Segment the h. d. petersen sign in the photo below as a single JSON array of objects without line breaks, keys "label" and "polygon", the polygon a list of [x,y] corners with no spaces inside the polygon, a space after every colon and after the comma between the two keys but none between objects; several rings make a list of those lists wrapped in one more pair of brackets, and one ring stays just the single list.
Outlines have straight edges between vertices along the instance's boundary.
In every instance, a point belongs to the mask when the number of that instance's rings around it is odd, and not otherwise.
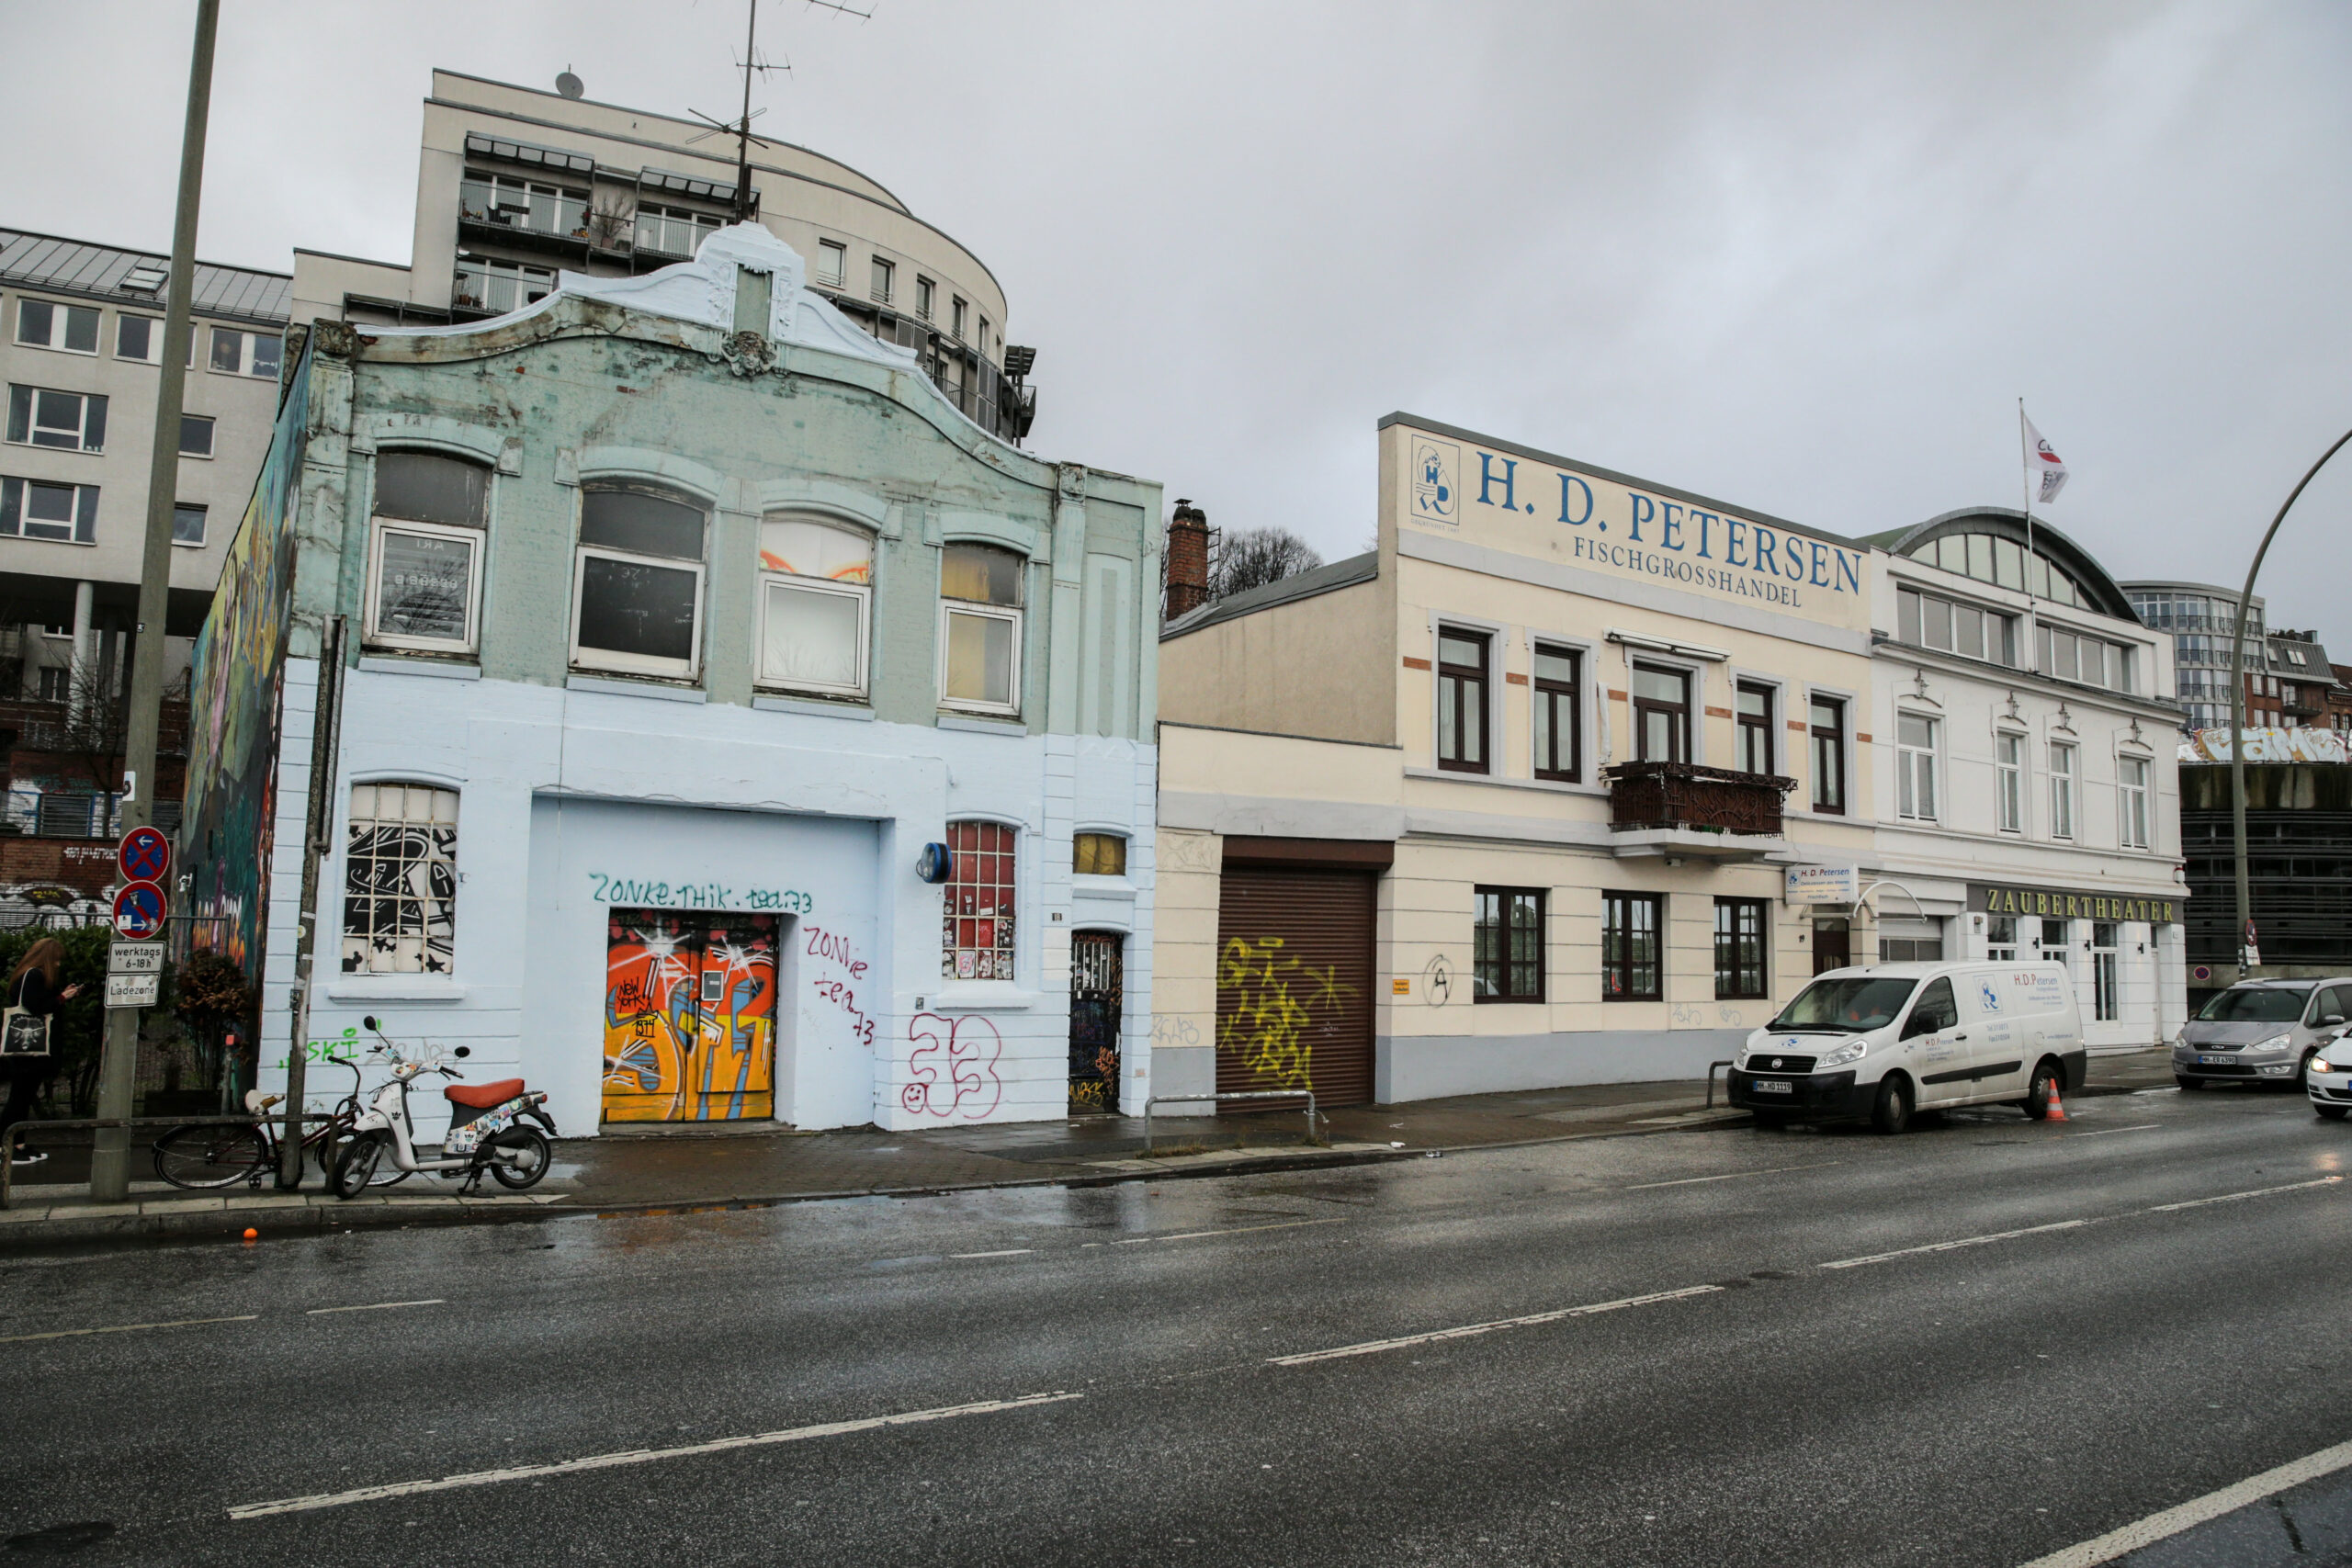
[{"label": "h. d. petersen sign", "polygon": [[1544,555],[1596,573],[1685,587],[1831,620],[1866,620],[1863,551],[1790,528],[1731,513],[1700,500],[1592,470],[1573,469],[1444,434],[1408,427],[1400,430],[1408,473],[1398,497],[1403,521],[1517,552]]}]

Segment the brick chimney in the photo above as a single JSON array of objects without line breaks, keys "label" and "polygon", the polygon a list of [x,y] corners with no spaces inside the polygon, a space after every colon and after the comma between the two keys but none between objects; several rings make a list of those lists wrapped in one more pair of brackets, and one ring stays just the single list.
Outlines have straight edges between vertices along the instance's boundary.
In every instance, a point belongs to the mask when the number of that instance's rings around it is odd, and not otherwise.
[{"label": "brick chimney", "polygon": [[1178,498],[1168,529],[1164,618],[1171,622],[1209,601],[1209,528],[1204,512],[1186,499]]}]

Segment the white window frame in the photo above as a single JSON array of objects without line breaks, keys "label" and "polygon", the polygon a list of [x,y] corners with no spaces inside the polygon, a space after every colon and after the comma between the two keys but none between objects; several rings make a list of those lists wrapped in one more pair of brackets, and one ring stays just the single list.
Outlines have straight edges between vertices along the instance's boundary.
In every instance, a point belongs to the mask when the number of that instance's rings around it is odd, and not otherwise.
[{"label": "white window frame", "polygon": [[[105,449],[103,436],[96,446],[87,440],[93,398],[103,406],[111,402],[106,394],[38,386],[28,383],[11,383],[7,390],[12,404],[18,390],[28,392],[26,435],[22,440],[11,440],[9,444],[49,451],[101,455]],[[78,417],[73,427],[75,445],[66,446],[36,439],[42,427],[38,422],[43,395],[74,399],[78,407]]]},{"label": "white window frame", "polygon": [[918,274],[916,277],[915,302],[915,310],[920,319],[927,321],[932,320],[935,310],[936,285],[933,279]]},{"label": "white window frame", "polygon": [[[576,543],[570,619],[570,660],[575,669],[657,676],[691,682],[698,678],[704,634],[707,579],[705,561],[645,554],[602,546]],[[580,640],[581,601],[587,560],[600,558],[692,573],[695,585],[694,615],[690,654],[683,661],[583,647]],[[710,517],[704,512],[705,547],[707,551]]]},{"label": "white window frame", "polygon": [[[117,330],[113,357],[121,362],[160,366],[164,339],[164,320],[160,317],[148,317],[134,311],[119,311],[117,317]],[[133,321],[143,321],[150,324],[150,354],[145,356],[125,355],[121,349],[123,324]]]},{"label": "white window frame", "polygon": [[[207,461],[213,460],[217,454],[217,416],[198,414],[183,411],[183,422],[182,445],[177,455],[183,457]],[[186,437],[185,426],[187,421],[199,421],[208,428],[208,448],[200,453],[188,451],[184,445]]]},{"label": "white window frame", "polygon": [[[103,316],[97,307],[74,304],[64,301],[18,295],[17,332],[10,341],[17,346],[30,346],[51,352],[72,354],[94,358],[99,355],[98,343],[103,340]],[[98,319],[97,330],[94,333],[93,346],[86,350],[73,348],[65,345],[67,312],[84,310]],[[40,303],[50,307],[52,311],[51,334],[48,341],[28,340],[23,337],[22,313],[26,303]]]},{"label": "white window frame", "polygon": [[[2080,829],[2078,816],[2079,795],[2076,787],[2079,767],[2080,748],[2076,743],[2053,741],[2049,746],[2052,808],[2051,837],[2072,841],[2079,839]],[[2062,769],[2059,764],[2063,754],[2066,765]]]},{"label": "white window frame", "polygon": [[763,688],[859,697],[868,694],[871,637],[871,585],[836,582],[826,579],[764,570],[757,575],[758,607],[757,612],[758,660],[763,660],[768,643],[766,626],[772,605],[772,588],[854,598],[858,606],[854,682],[845,685],[797,680],[771,672],[763,663],[755,663],[755,682]]},{"label": "white window frame", "polygon": [[[209,506],[199,503],[175,502],[173,544],[175,547],[189,548],[202,548],[206,544],[209,532]],[[179,513],[184,511],[193,512],[205,520],[198,537],[191,541],[178,537],[177,521]]]},{"label": "white window frame", "polygon": [[[0,530],[0,537],[20,537],[33,542],[96,547],[99,486],[16,476],[4,476],[0,483],[12,483],[19,486],[16,523],[13,530]],[[27,497],[30,487],[36,484],[67,489],[74,492],[73,537],[60,538],[47,535],[36,535],[25,531]],[[89,524],[90,538],[80,537],[85,509],[90,513]],[[85,506],[85,493],[92,498]]]},{"label": "white window frame", "polygon": [[[1998,831],[2022,835],[2025,826],[2025,759],[2030,738],[2023,731],[1998,729],[1995,731],[1996,825]],[[2014,761],[2003,761],[2003,746],[2014,747]]]},{"label": "white window frame", "polygon": [[[1939,754],[1943,728],[1939,716],[1898,711],[1895,718],[1896,818],[1906,821],[1939,822],[1941,802]],[[1906,717],[1921,720],[1929,726],[1928,744],[1924,748],[1911,746],[1902,739],[1902,720]],[[1929,809],[1924,813],[1917,811],[1919,791],[1915,766],[1925,767]],[[1925,758],[1924,763],[1914,764],[1914,758]],[[1912,809],[1905,810],[1906,795]]]},{"label": "white window frame", "polygon": [[818,265],[816,280],[820,285],[838,289],[845,288],[847,251],[846,243],[820,239],[818,244]]},{"label": "white window frame", "polygon": [[[276,370],[264,373],[254,369],[258,339],[265,336],[276,338],[279,344],[281,368],[283,364],[284,338],[283,333],[270,333],[232,327],[211,325],[206,341],[205,364],[209,373],[238,376],[249,378],[277,379],[280,372]],[[220,336],[225,333],[239,338],[238,367],[233,370],[220,369],[214,365],[213,353]]]},{"label": "white window frame", "polygon": [[[1023,618],[1026,607],[997,605],[941,596],[939,603],[938,649],[935,678],[939,706],[947,711],[1015,716],[1021,713]],[[1009,681],[1010,701],[1001,705],[969,699],[951,698],[946,693],[947,665],[949,654],[949,615],[967,615],[1009,621],[1012,627]]]},{"label": "white window frame", "polygon": [[[2146,759],[2119,754],[2118,762],[2119,816],[2119,844],[2125,849],[2147,850],[2151,847],[2150,776],[2153,768]],[[2131,769],[2141,769],[2140,781],[2136,785],[2131,782]]]},{"label": "white window frame", "polygon": [[892,304],[895,300],[897,264],[888,257],[874,254],[870,258],[870,296],[876,303]]},{"label": "white window frame", "polygon": [[[365,640],[369,646],[425,652],[471,654],[478,650],[480,639],[480,609],[487,533],[481,529],[460,525],[377,516],[371,518],[365,611]],[[461,641],[385,632],[379,628],[380,579],[383,560],[382,536],[389,531],[461,540],[471,547],[466,608],[466,637]]]}]

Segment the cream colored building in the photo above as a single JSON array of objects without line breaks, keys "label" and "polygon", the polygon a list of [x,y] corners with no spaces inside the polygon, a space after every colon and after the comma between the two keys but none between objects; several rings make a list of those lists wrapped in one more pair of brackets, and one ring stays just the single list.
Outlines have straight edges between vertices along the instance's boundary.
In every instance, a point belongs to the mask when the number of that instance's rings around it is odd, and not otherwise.
[{"label": "cream colored building", "polygon": [[1192,612],[1163,630],[1154,1094],[1311,1086],[1330,1103],[1699,1076],[1822,967],[1871,954],[1871,932],[1786,898],[1789,867],[1870,860],[1874,810],[1871,550],[1855,541],[1433,422],[1396,413],[1381,423],[1377,549]]},{"label": "cream colored building", "polygon": [[[694,256],[704,239],[732,220],[739,170],[735,140],[695,120],[437,70],[424,105],[412,255],[407,265],[297,249],[293,319],[416,325],[488,319],[547,296],[562,270],[599,276],[641,274]],[[880,183],[835,159],[787,142],[762,141],[750,149],[751,216],[808,262],[808,286],[876,337],[915,350],[928,377],[988,433],[1013,441],[1026,434],[1035,401],[1024,381],[1031,353],[1006,344],[1007,301],[994,276],[976,254],[912,211]]]}]

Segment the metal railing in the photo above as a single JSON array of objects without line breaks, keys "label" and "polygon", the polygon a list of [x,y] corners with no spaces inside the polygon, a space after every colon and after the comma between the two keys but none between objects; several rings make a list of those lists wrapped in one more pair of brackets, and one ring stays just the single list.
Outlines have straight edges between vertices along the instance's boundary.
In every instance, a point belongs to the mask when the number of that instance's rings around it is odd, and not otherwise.
[{"label": "metal railing", "polygon": [[[169,1128],[194,1125],[257,1125],[265,1119],[249,1114],[230,1115],[119,1118],[95,1118],[18,1122],[6,1130],[11,1148],[15,1139],[58,1129]],[[13,1158],[0,1162],[0,1212],[11,1207],[14,1184]],[[74,1185],[87,1186],[87,1179]]]},{"label": "metal railing", "polygon": [[1170,1095],[1148,1097],[1145,1106],[1146,1135],[1145,1153],[1151,1153],[1154,1146],[1153,1106],[1162,1103],[1194,1104],[1205,1102],[1222,1103],[1231,1101],[1305,1099],[1308,1139],[1317,1139],[1317,1113],[1314,1094],[1306,1090],[1291,1091],[1247,1091],[1226,1093]]},{"label": "metal railing", "polygon": [[[1715,1072],[1717,1068],[1728,1069],[1736,1065],[1733,1060],[1710,1062],[1707,1070],[1705,1109],[1713,1110],[1715,1083]],[[1725,1089],[1728,1105],[1728,1088],[1726,1072]]]}]

